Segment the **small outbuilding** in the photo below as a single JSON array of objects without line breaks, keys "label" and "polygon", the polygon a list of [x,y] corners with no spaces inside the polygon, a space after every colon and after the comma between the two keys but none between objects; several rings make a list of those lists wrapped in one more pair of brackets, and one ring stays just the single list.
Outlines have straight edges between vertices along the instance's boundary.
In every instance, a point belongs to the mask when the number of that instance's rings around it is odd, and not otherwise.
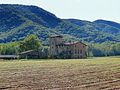
[{"label": "small outbuilding", "polygon": [[35,50],[29,50],[27,51],[21,52],[19,55],[19,57],[23,59],[23,58],[30,59],[34,59],[32,58],[36,59],[39,58],[39,52]]}]

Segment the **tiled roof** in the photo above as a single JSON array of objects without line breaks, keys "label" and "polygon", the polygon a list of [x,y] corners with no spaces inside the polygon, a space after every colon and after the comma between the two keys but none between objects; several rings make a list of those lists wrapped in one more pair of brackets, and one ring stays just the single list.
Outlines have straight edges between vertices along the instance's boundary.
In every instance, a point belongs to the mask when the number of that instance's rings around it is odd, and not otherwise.
[{"label": "tiled roof", "polygon": [[69,46],[74,45],[80,43],[86,46],[87,46],[87,45],[81,42],[77,41],[75,42],[69,42],[57,45],[55,46]]},{"label": "tiled roof", "polygon": [[63,43],[66,45],[74,45],[78,43],[84,44],[86,47],[87,45],[81,42],[77,41],[75,42]]},{"label": "tiled roof", "polygon": [[76,42],[71,42],[63,43],[66,45],[71,45],[79,43],[78,41]]}]

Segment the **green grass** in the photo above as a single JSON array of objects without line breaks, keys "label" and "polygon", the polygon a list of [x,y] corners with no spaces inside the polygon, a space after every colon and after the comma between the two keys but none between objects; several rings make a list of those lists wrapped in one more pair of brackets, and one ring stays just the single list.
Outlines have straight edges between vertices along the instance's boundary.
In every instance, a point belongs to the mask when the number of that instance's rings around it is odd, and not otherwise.
[{"label": "green grass", "polygon": [[104,90],[112,89],[114,90],[115,89],[119,90],[120,88],[120,58],[118,57],[105,57],[107,58],[102,58],[84,59],[80,59],[72,60],[74,59],[64,60],[40,60],[24,60],[4,61],[0,61],[0,90],[3,89],[10,89],[14,90],[15,89],[19,90],[19,89],[23,90],[27,90],[34,89],[34,90],[39,89],[44,89],[48,90],[49,89],[53,90],[60,89],[67,90],[65,89],[76,90],[97,90],[106,89]]}]

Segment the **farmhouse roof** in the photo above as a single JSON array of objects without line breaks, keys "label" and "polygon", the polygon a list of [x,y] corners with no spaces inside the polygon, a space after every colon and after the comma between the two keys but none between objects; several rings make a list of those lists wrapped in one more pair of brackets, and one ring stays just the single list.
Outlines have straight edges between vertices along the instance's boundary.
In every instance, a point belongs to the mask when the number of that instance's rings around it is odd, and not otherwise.
[{"label": "farmhouse roof", "polygon": [[63,43],[66,45],[74,45],[80,43],[86,46],[87,46],[87,45],[79,41],[75,41],[77,42],[73,42]]},{"label": "farmhouse roof", "polygon": [[78,41],[74,42],[70,42],[64,43],[66,45],[73,45],[78,43]]},{"label": "farmhouse roof", "polygon": [[22,52],[19,54],[25,54],[33,52],[35,50],[30,50]]}]

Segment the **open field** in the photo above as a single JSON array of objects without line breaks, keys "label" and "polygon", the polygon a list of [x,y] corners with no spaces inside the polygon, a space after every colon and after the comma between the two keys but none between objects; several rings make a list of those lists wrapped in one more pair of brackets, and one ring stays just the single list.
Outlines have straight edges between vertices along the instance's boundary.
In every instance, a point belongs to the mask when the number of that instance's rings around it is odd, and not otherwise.
[{"label": "open field", "polygon": [[24,61],[0,61],[0,90],[120,90],[120,58],[118,57],[111,57],[106,58],[96,58],[84,60],[45,60],[47,61],[40,60],[42,61],[37,60],[33,61],[34,60]]}]

